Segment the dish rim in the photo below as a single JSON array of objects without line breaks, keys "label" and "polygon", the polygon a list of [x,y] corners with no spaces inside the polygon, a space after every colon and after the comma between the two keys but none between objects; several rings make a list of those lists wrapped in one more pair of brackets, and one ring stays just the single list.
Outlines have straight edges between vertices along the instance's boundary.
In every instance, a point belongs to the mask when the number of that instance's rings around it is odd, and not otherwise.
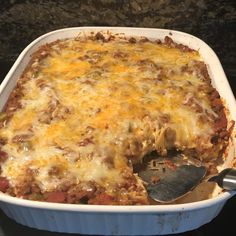
[{"label": "dish rim", "polygon": [[0,202],[4,202],[9,204],[16,205],[24,207],[28,207],[36,209],[52,210],[61,211],[81,212],[114,213],[156,213],[181,212],[193,210],[197,210],[209,207],[216,204],[227,200],[235,195],[236,193],[235,191],[229,191],[218,194],[220,195],[213,198],[200,201],[193,202],[180,204],[153,205],[101,205],[77,204],[59,203],[45,202],[35,201],[13,197],[2,193],[0,195]]}]

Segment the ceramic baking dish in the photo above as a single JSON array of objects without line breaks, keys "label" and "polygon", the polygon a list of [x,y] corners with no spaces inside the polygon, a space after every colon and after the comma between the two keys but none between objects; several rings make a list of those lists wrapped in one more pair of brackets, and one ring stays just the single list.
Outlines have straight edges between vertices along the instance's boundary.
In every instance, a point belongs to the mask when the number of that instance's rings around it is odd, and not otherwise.
[{"label": "ceramic baking dish", "polygon": [[[74,233],[104,235],[159,235],[179,233],[197,228],[211,221],[220,212],[227,200],[235,194],[234,192],[223,192],[219,188],[215,188],[214,196],[210,199],[191,203],[167,205],[129,206],[76,205],[41,202],[19,199],[0,193],[0,207],[9,217],[21,224],[34,228],[52,231]],[[20,55],[7,75],[0,87],[0,109],[3,108],[11,91],[14,87],[17,79],[29,62],[31,54],[41,45],[59,39],[74,37],[80,33],[85,34],[98,31],[107,32],[108,30],[113,33],[123,33],[128,36],[144,36],[153,39],[163,39],[166,35],[170,35],[175,42],[181,43],[199,51],[207,66],[211,77],[216,88],[226,103],[231,117],[236,117],[236,103],[221,65],[216,55],[209,46],[199,39],[191,35],[181,32],[163,29],[134,28],[114,27],[77,27],[63,29],[51,32],[40,37],[35,40],[28,46],[24,50]],[[235,129],[227,153],[227,158],[224,165],[219,168],[231,167],[233,165],[235,153]]]}]

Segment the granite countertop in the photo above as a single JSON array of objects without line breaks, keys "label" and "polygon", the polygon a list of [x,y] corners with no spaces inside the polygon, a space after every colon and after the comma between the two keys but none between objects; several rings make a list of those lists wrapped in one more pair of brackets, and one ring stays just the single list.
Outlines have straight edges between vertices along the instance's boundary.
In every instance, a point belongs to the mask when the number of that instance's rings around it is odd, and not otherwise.
[{"label": "granite countertop", "polygon": [[[194,35],[200,38],[213,48],[220,60],[222,64],[234,94],[236,95],[236,64],[235,60],[236,56],[236,7],[235,0],[222,1],[208,0],[132,0],[128,1],[124,0],[63,0],[59,1],[51,0],[2,0],[0,3],[1,14],[0,15],[0,80],[2,80],[21,51],[33,40],[39,36],[53,30],[67,27],[84,26],[123,26],[140,27],[165,28],[183,31]],[[236,235],[236,229],[234,225],[234,218],[230,216],[235,214],[236,204],[236,198],[232,198],[227,203],[220,214],[210,223],[200,228],[180,235],[207,235],[218,234]],[[48,236],[64,235],[66,234],[53,233],[31,229],[20,225],[11,220],[0,211],[0,236],[25,235],[39,235]]]}]

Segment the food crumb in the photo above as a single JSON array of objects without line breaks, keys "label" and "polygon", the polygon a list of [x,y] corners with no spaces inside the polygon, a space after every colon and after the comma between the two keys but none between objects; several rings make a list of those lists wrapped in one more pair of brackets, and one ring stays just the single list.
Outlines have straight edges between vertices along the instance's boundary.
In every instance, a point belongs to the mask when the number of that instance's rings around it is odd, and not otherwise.
[{"label": "food crumb", "polygon": [[151,180],[152,184],[156,184],[160,181],[160,177],[156,175],[155,175],[151,177]]}]

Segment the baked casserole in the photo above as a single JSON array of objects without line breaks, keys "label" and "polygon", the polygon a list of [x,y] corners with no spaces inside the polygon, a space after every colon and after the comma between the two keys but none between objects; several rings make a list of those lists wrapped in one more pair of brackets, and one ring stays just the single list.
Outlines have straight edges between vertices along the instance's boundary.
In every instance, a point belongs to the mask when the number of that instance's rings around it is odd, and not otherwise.
[{"label": "baked casserole", "polygon": [[150,204],[145,185],[133,169],[133,165],[142,162],[147,154],[154,152],[161,156],[165,156],[174,149],[184,155],[199,159],[209,167],[209,171],[213,171],[216,164],[221,158],[228,143],[231,127],[229,129],[224,106],[218,93],[213,87],[205,64],[198,51],[177,43],[167,36],[164,41],[152,41],[146,38],[128,38],[118,35],[97,33],[86,37],[82,35],[74,38],[60,40],[41,46],[32,57],[31,61],[19,79],[0,117],[0,158],[1,164],[0,190],[12,196],[33,200],[53,202],[81,204],[139,205]]}]

